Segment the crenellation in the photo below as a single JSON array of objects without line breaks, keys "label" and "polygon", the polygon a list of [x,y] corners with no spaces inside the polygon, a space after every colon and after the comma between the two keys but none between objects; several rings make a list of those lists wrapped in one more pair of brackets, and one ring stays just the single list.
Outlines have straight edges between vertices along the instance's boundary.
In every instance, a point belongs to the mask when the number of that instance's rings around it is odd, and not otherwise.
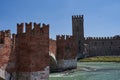
[{"label": "crenellation", "polygon": [[112,39],[116,40],[115,39],[117,40],[119,38],[111,37],[85,37],[85,40],[114,40]]},{"label": "crenellation", "polygon": [[96,40],[99,40],[99,37],[96,37]]},{"label": "crenellation", "polygon": [[16,34],[12,34],[12,38],[13,42],[15,42]]},{"label": "crenellation", "polygon": [[24,23],[20,23],[22,24],[17,24],[17,34],[22,34],[24,31]]},{"label": "crenellation", "polygon": [[69,40],[71,37],[72,36],[66,35],[66,40]]},{"label": "crenellation", "polygon": [[25,23],[26,31],[27,34],[30,34],[32,29],[32,22],[28,23]]},{"label": "crenellation", "polygon": [[75,19],[83,19],[84,16],[82,15],[73,15],[72,18]]},{"label": "crenellation", "polygon": [[60,39],[60,35],[56,35],[56,40],[59,40]]},{"label": "crenellation", "polygon": [[107,39],[110,39],[108,36]]},{"label": "crenellation", "polygon": [[[76,66],[77,62],[76,59],[77,53],[77,49],[76,51],[77,47],[77,46],[74,36],[66,35],[57,35],[56,37],[57,39],[56,40],[57,44],[56,42],[57,48],[57,54],[56,58],[58,63],[57,64],[59,69],[65,70],[63,69],[69,69],[76,68],[77,64]],[[74,63],[71,62],[72,60],[73,62]]]},{"label": "crenellation", "polygon": [[8,30],[5,30],[5,33],[9,34],[10,32],[9,28]]},{"label": "crenellation", "polygon": [[11,33],[10,30],[5,30],[5,36],[7,37],[11,37]]},{"label": "crenellation", "polygon": [[1,38],[3,38],[5,33],[3,29],[1,32]]},{"label": "crenellation", "polygon": [[39,29],[40,29],[41,25],[40,27],[40,22],[39,24],[35,23],[34,24],[34,28]]},{"label": "crenellation", "polygon": [[33,32],[34,34],[38,34],[43,33],[43,32],[40,27],[40,22],[39,24],[35,23],[34,23]]},{"label": "crenellation", "polygon": [[56,38],[56,40],[60,40],[63,41],[67,40],[71,40],[75,39],[75,37],[71,35],[57,35]]},{"label": "crenellation", "polygon": [[82,57],[81,58],[83,57],[84,43],[84,20],[83,15],[76,15],[72,17],[72,35],[76,37],[76,41],[78,45],[77,46],[77,52],[78,58]]},{"label": "crenellation", "polygon": [[107,40],[107,37],[105,37],[105,40]]},{"label": "crenellation", "polygon": [[89,53],[86,53],[87,55],[92,56],[99,56],[114,55],[119,55],[119,44],[120,46],[119,40],[120,40],[119,36],[114,37],[116,36],[112,37],[95,37],[97,38],[91,37],[86,37],[85,40],[85,44],[89,45],[89,49],[88,47],[86,47],[88,51],[87,52]]},{"label": "crenellation", "polygon": [[47,24],[47,25],[43,23],[41,28],[45,34],[48,34],[49,32],[49,24]]},{"label": "crenellation", "polygon": [[10,30],[4,30],[0,31],[0,43],[3,43],[1,44],[5,43],[6,38],[11,38],[11,34]]},{"label": "crenellation", "polygon": [[[40,28],[40,24],[33,23],[33,30],[32,27],[32,22],[28,23],[25,23],[26,30],[23,34],[23,31],[22,31],[24,27],[22,24],[18,25],[17,24],[18,32],[17,34],[13,34],[13,41],[14,47],[13,45],[14,50],[13,55],[14,53],[16,58],[14,70],[15,69],[17,70],[17,74],[16,71],[14,71],[16,74],[17,75],[22,72],[23,73],[27,72],[28,76],[30,72],[44,71],[44,68],[48,66],[49,66],[49,29],[48,25],[44,25],[41,27]],[[18,78],[26,78],[23,76],[15,76]],[[47,78],[46,79],[48,78],[49,74],[48,72]],[[12,57],[11,60],[13,60]],[[26,77],[31,77],[29,76]],[[42,35],[41,33],[42,31]],[[12,54],[11,56],[13,56]],[[49,71],[49,69],[47,70]],[[14,61],[13,62],[14,64]]]},{"label": "crenellation", "polygon": [[100,38],[103,40],[104,38],[105,37]]},{"label": "crenellation", "polygon": [[65,35],[62,35],[61,38],[61,40],[65,40]]},{"label": "crenellation", "polygon": [[[41,28],[40,23],[38,24],[37,23],[33,23],[33,29],[32,29],[32,22],[29,23],[25,23],[25,29],[27,30],[24,32],[24,23],[21,23],[21,24],[17,24],[17,35],[21,36],[20,35],[27,34],[27,35],[29,34],[30,36],[31,34],[34,35],[34,34],[37,34],[38,35],[38,34],[40,35],[40,34],[48,34],[49,33],[49,25],[43,24]],[[20,34],[20,35],[19,35]]]},{"label": "crenellation", "polygon": [[98,40],[101,40],[101,37],[98,37]]},{"label": "crenellation", "polygon": [[120,39],[120,35],[116,35],[112,38],[116,39]]},{"label": "crenellation", "polygon": [[[52,64],[53,68],[54,67],[58,69],[72,69],[77,67],[77,59],[80,58],[84,58],[84,56],[97,56],[116,55],[120,55],[119,53],[120,51],[120,35],[118,35],[111,37],[84,37],[84,27],[83,23],[84,17],[83,15],[73,15],[72,18],[72,26],[73,34],[71,35],[58,35],[56,36],[56,40],[50,39],[49,38],[49,24],[47,25],[43,23],[42,26],[40,24],[29,22],[31,23],[25,23],[17,24],[17,34],[12,34],[12,39],[11,36],[10,30],[0,31],[0,56],[2,56],[2,58],[0,58],[0,67],[4,65],[4,64],[8,64],[7,67],[6,71],[8,71],[9,76],[12,75],[11,78],[15,80],[17,79],[15,78],[21,79],[28,80],[31,78],[32,80],[39,79],[41,80],[40,76],[44,76],[44,79],[49,80],[48,78],[49,76],[49,65],[51,62],[50,69]],[[26,79],[26,77],[29,78],[29,79]],[[25,31],[24,33],[24,29],[25,27]],[[53,65],[53,62],[54,63],[56,64]],[[8,61],[9,59],[9,63]],[[37,77],[36,75],[37,73]]]},{"label": "crenellation", "polygon": [[2,31],[4,30],[0,31],[0,43],[4,43],[4,31]]}]

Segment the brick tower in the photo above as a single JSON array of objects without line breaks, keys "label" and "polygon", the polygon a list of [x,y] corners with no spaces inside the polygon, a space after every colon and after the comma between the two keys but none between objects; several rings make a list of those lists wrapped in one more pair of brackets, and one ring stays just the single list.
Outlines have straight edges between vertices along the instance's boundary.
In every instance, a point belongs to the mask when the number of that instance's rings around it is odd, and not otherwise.
[{"label": "brick tower", "polygon": [[77,45],[75,41],[75,37],[74,36],[66,35],[61,35],[63,36],[57,35],[56,40],[57,49],[57,53],[56,57],[57,59],[58,69],[64,70],[68,69],[72,69],[77,67],[77,62],[76,57],[77,53],[76,55],[77,51],[76,48],[77,50]]},{"label": "brick tower", "polygon": [[75,15],[77,16],[72,16],[72,33],[74,37],[75,35],[77,43],[78,44],[77,47],[77,56],[78,58],[82,58],[83,57],[84,43],[84,20],[83,15]]},{"label": "brick tower", "polygon": [[[15,51],[14,53],[16,57],[15,66],[15,71],[10,71],[10,75],[9,80],[49,80],[49,25],[42,24],[44,25],[40,26],[40,24],[33,23],[35,24],[30,23],[26,23],[24,27],[24,23],[20,23],[22,24],[17,24],[17,34],[15,36]],[[24,30],[25,27],[25,32]],[[35,26],[32,26],[33,25]]]}]

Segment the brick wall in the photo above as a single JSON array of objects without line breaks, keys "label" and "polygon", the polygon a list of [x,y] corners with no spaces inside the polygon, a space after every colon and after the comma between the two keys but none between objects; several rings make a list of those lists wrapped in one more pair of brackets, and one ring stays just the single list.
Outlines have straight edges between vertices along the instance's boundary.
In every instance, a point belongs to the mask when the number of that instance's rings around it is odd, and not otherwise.
[{"label": "brick wall", "polygon": [[[75,41],[75,37],[73,36],[67,36],[61,35],[63,36],[57,36],[57,60],[63,59],[67,59],[65,60],[70,59],[75,59],[77,54],[77,52],[76,47],[77,49],[76,45],[77,45]],[[65,39],[65,37],[66,37],[66,38]]]},{"label": "brick wall", "polygon": [[27,24],[27,23],[25,24],[26,28],[26,29],[25,33],[23,30],[24,28],[24,24],[22,23],[20,24],[18,24],[17,27],[16,43],[15,45],[16,47],[15,52],[17,55],[16,54],[17,60],[16,67],[17,65],[17,71],[27,72],[38,71],[45,70],[43,69],[47,66],[49,66],[49,25],[47,25],[43,24],[41,28],[40,25],[41,24],[38,24],[34,23],[34,27],[32,30],[32,23]]},{"label": "brick wall", "polygon": [[77,53],[77,45],[75,39],[75,37],[74,36],[70,36],[66,35],[68,36],[63,35],[61,36],[57,36],[57,58],[56,56],[57,60],[57,65],[58,69],[64,70],[68,69],[72,69],[77,67],[77,59],[76,61]]},{"label": "brick wall", "polygon": [[[45,80],[43,79],[48,80],[49,78],[49,25],[42,24],[42,26],[40,26],[40,24],[33,23],[35,24],[29,23],[20,23],[22,24],[17,24],[17,34],[13,34],[12,37],[12,46],[11,53],[9,57],[9,62],[7,66],[7,72],[9,72],[6,76],[7,79],[20,80]],[[32,26],[33,25],[35,26]]]},{"label": "brick wall", "polygon": [[88,45],[87,50],[88,53],[86,54],[89,56],[108,56],[112,55],[117,56],[115,55],[120,55],[120,37],[119,36],[117,37],[92,37],[86,38],[85,43]]},{"label": "brick wall", "polygon": [[9,56],[11,52],[11,37],[10,30],[6,30],[4,31],[0,31],[0,67],[8,63],[9,59]]}]

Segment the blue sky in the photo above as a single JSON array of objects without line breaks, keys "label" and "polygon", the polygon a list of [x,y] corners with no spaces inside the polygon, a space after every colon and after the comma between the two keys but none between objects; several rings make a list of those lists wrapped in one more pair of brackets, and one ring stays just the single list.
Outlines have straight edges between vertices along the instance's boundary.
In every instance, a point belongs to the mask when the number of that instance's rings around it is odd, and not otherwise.
[{"label": "blue sky", "polygon": [[120,0],[0,0],[0,30],[5,29],[11,29],[12,33],[16,33],[16,25],[17,23],[28,22],[26,23],[32,22],[41,23],[50,24],[50,37],[54,38],[55,40],[55,36],[59,34],[66,34],[71,35],[72,33],[72,23],[71,16],[74,15],[79,15],[83,14],[84,16],[84,27],[85,37],[90,36],[96,37],[97,36],[110,36],[119,35],[120,33]]}]

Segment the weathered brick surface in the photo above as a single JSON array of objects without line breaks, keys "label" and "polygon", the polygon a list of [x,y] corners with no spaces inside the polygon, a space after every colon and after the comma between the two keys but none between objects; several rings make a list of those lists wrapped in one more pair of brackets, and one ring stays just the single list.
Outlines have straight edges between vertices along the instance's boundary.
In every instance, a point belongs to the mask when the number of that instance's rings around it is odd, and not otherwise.
[{"label": "weathered brick surface", "polygon": [[[5,68],[6,68],[6,67],[2,65],[8,64],[7,65],[7,71],[9,76],[11,75],[10,72],[16,78],[24,78],[24,80],[29,80],[24,77],[24,74],[29,75],[26,77],[32,77],[28,74],[32,74],[33,79],[35,79],[36,75],[35,77],[34,75],[39,74],[44,76],[44,77],[49,75],[49,63],[51,64],[53,62],[55,66],[55,68],[57,67],[56,64],[60,67],[65,69],[68,68],[75,68],[77,65],[76,56],[80,56],[77,54],[87,53],[87,55],[92,56],[97,56],[116,55],[120,55],[120,36],[115,36],[111,38],[91,38],[91,37],[84,40],[84,26],[83,21],[84,23],[83,15],[79,15],[81,16],[72,16],[72,24],[73,36],[67,36],[61,35],[63,36],[57,36],[56,40],[49,39],[49,25],[47,25],[43,24],[41,28],[40,25],[35,23],[33,25],[35,26],[32,26],[32,23],[27,24],[21,23],[22,24],[17,24],[17,34],[13,34],[11,40],[10,30],[2,31],[0,31],[0,68],[1,66]],[[49,57],[49,53],[52,53],[51,58],[52,62],[50,63]],[[53,57],[56,57],[56,63],[53,58]],[[87,52],[82,52],[84,51],[84,47],[86,51]],[[41,73],[45,71],[44,75]],[[37,77],[38,80],[39,80],[39,75]],[[20,74],[21,77],[17,76]],[[25,27],[25,32],[24,30]]]},{"label": "weathered brick surface", "polygon": [[60,36],[57,36],[57,65],[58,69],[64,70],[67,69],[72,69],[77,67],[77,59],[76,61],[77,53],[77,42],[75,41],[75,37],[73,36],[67,36],[69,35],[65,36],[64,35]]},{"label": "weathered brick surface", "polygon": [[9,56],[11,52],[11,36],[10,38],[11,35],[10,30],[5,30],[7,31],[0,31],[0,67],[8,63],[9,59]]},{"label": "weathered brick surface", "polygon": [[12,73],[16,71],[16,65],[15,67],[16,62],[16,58],[15,47],[15,41],[16,35],[14,34],[12,34],[12,40],[11,38],[12,43],[11,48],[11,52],[9,56],[9,59],[6,69],[7,72]]},{"label": "weathered brick surface", "polygon": [[112,55],[117,56],[115,55],[120,55],[120,36],[115,36],[113,37],[88,37],[85,39],[85,43],[88,45],[87,50],[87,51],[86,55],[91,56],[108,56]]},{"label": "weathered brick surface", "polygon": [[34,23],[34,27],[32,30],[32,23],[27,24],[26,22],[25,26],[26,24],[26,30],[24,33],[23,30],[24,28],[23,23],[19,25],[18,23],[17,27],[17,31],[15,46],[15,50],[17,61],[16,60],[17,71],[22,72],[27,72],[38,71],[45,70],[43,69],[47,66],[49,66],[49,25],[47,25],[43,24],[41,28],[40,25],[41,24],[38,24]]},{"label": "weathered brick surface", "polygon": [[84,16],[82,15],[75,15],[73,16],[72,17],[72,35],[76,37],[76,39],[75,39],[77,43],[77,57],[79,58],[83,57],[82,54],[83,56],[84,46]]},{"label": "weathered brick surface", "polygon": [[78,45],[77,46],[77,51],[78,55],[77,55],[79,59],[79,54],[81,54],[81,53],[87,56],[108,56],[112,55],[117,56],[115,55],[120,55],[120,35],[119,35],[112,37],[88,37],[84,39],[84,19],[83,15],[76,15],[72,16],[72,32],[75,37],[76,35],[76,40]]},{"label": "weathered brick surface", "polygon": [[[64,60],[75,59],[77,55],[77,45],[75,39],[75,37],[73,36],[67,36],[61,35],[63,36],[57,36],[57,60],[66,59]],[[65,39],[65,37],[66,37],[66,38]]]}]

